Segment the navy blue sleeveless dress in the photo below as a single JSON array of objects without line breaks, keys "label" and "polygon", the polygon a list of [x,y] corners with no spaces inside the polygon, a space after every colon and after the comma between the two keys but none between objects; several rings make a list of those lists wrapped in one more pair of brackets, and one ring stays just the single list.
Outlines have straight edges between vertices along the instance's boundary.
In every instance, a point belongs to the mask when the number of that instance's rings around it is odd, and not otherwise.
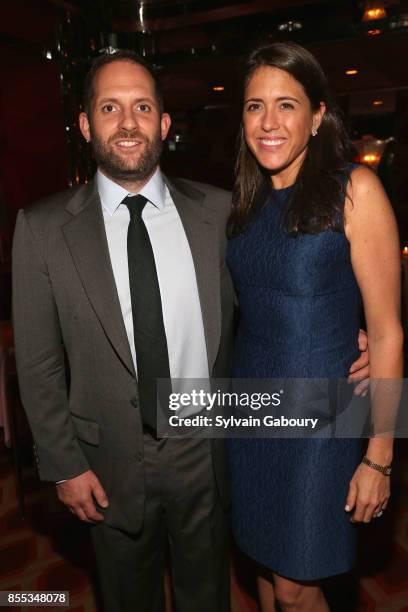
[{"label": "navy blue sleeveless dress", "polygon": [[[273,191],[266,206],[251,223],[246,232],[228,241],[227,262],[239,296],[241,316],[236,339],[232,376],[243,378],[345,378],[350,366],[359,354],[357,341],[361,314],[361,297],[351,265],[349,244],[343,232],[327,230],[315,235],[289,236],[281,226],[282,205],[292,188]],[[348,514],[344,510],[350,480],[362,457],[361,441],[354,439],[230,439],[227,443],[232,483],[232,522],[234,537],[239,547],[252,558],[280,575],[293,580],[310,581],[349,571],[353,565],[356,545],[356,526],[350,523]]]}]

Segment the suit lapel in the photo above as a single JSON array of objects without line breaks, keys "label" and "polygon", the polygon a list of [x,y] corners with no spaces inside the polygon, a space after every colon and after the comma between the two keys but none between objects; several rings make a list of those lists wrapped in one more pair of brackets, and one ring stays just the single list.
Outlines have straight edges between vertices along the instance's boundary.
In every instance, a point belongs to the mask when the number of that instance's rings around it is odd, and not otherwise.
[{"label": "suit lapel", "polygon": [[210,375],[218,352],[221,330],[221,316],[218,233],[212,211],[205,207],[205,193],[183,182],[171,181],[165,178],[166,183],[179,214],[188,240],[194,264],[203,320]]},{"label": "suit lapel", "polygon": [[111,264],[102,211],[95,180],[77,192],[67,206],[67,210],[73,215],[72,219],[63,226],[62,230],[71,255],[85,291],[92,306],[110,342],[122,361],[131,373],[135,375],[134,367],[123,319]]}]

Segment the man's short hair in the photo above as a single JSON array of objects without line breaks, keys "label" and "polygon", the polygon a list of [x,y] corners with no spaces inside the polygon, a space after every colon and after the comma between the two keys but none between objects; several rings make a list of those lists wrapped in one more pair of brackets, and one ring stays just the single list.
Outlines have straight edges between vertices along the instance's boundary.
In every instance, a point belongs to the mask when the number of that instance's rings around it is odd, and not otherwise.
[{"label": "man's short hair", "polygon": [[158,104],[160,115],[163,113],[163,96],[161,84],[156,71],[145,59],[134,52],[130,50],[119,49],[114,53],[105,53],[100,55],[92,60],[89,70],[85,78],[83,93],[83,110],[89,117],[91,110],[92,103],[94,96],[94,82],[97,72],[104,66],[113,62],[120,61],[127,61],[142,66],[150,75],[154,81],[155,94]]}]

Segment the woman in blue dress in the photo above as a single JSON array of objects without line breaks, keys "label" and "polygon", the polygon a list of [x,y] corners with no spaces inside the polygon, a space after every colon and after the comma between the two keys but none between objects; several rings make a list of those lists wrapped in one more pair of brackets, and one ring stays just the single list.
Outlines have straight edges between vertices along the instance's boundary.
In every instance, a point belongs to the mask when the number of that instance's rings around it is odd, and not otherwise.
[{"label": "woman in blue dress", "polygon": [[[399,318],[400,256],[398,234],[391,207],[377,177],[367,168],[348,164],[349,141],[327,87],[326,77],[316,59],[305,49],[293,43],[276,43],[253,51],[247,65],[241,134],[227,260],[238,293],[241,314],[234,353],[233,376],[241,378],[343,378],[359,354],[357,340],[362,307],[365,315],[370,349],[370,370],[372,379],[402,377],[402,333]],[[390,496],[389,469],[392,458],[392,439],[382,437],[372,438],[364,446],[356,439],[234,439],[228,441],[233,501],[232,513],[234,538],[241,549],[259,564],[258,587],[263,612],[274,612],[276,600],[284,611],[325,612],[329,609],[319,584],[321,579],[351,570],[355,554],[356,524],[382,515]]]}]

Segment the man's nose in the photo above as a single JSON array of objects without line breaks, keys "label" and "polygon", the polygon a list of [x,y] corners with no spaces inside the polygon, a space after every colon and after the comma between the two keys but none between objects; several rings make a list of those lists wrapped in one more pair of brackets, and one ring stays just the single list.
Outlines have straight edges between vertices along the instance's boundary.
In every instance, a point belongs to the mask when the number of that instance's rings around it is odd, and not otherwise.
[{"label": "man's nose", "polygon": [[129,108],[130,109],[123,109],[121,117],[120,127],[127,131],[131,131],[138,127],[138,119],[136,114],[133,109]]}]

